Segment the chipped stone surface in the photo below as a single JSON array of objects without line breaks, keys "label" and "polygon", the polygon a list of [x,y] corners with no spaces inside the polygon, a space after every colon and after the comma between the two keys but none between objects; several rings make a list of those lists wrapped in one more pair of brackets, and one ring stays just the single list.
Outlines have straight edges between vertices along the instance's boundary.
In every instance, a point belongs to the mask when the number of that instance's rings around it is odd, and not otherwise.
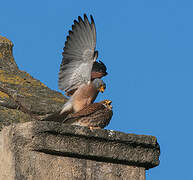
[{"label": "chipped stone surface", "polygon": [[[56,112],[66,101],[66,98],[60,93],[52,90],[38,80],[34,78],[26,72],[19,70],[17,65],[13,57],[12,53],[13,43],[9,40],[4,37],[0,36],[0,86],[7,90],[16,100],[20,101],[22,105],[32,112],[35,116],[42,116]],[[0,90],[0,130],[4,126],[12,123],[13,122],[23,122],[32,120],[33,118],[28,116],[30,114],[23,113],[18,105],[13,99],[9,98],[8,94]]]},{"label": "chipped stone surface", "polygon": [[13,178],[18,179],[36,179],[40,180],[47,179],[92,179],[107,179],[111,180],[116,179],[145,180],[145,170],[159,165],[159,156],[160,150],[156,138],[152,136],[130,134],[126,134],[121,132],[106,130],[95,130],[91,131],[87,128],[78,126],[68,126],[57,122],[37,121],[15,124],[14,124],[4,128],[0,136],[1,141],[0,144],[0,162],[0,172],[6,172],[4,173],[0,173],[0,180],[3,177],[9,180]]}]

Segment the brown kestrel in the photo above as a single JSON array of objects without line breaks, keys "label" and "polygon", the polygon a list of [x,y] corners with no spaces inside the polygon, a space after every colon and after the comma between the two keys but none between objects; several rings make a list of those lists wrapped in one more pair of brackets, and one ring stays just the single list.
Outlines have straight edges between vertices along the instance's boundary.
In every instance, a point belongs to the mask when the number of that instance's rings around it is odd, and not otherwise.
[{"label": "brown kestrel", "polygon": [[94,103],[84,108],[78,112],[77,113],[69,114],[65,120],[64,119],[63,123],[74,125],[85,126],[91,129],[103,128],[108,125],[111,119],[113,114],[111,105],[112,101],[108,100],[105,100],[98,103]]},{"label": "brown kestrel", "polygon": [[[94,21],[91,15],[91,24],[85,14],[84,16],[84,21],[79,15],[78,21],[74,20],[74,24],[72,26],[72,31],[69,31],[69,35],[67,37],[63,51],[63,58],[62,62],[60,66],[59,79],[58,84],[60,89],[65,91],[67,95],[71,96],[67,102],[62,108],[61,113],[62,114],[65,112],[73,112],[75,113],[81,110],[85,107],[94,102],[99,92],[103,92],[107,86],[105,84],[100,78],[106,75],[106,66],[101,62],[96,62],[98,55],[98,51],[95,51],[96,45],[96,30]],[[101,71],[99,70],[104,69]]]}]

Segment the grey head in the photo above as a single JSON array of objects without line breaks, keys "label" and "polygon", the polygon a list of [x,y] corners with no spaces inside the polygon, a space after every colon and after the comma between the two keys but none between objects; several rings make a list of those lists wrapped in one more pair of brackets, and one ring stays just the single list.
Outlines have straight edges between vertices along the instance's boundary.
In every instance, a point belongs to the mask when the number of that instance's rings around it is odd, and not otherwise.
[{"label": "grey head", "polygon": [[96,89],[101,92],[103,93],[106,88],[106,85],[101,79],[97,78],[98,79],[94,79],[92,82]]}]

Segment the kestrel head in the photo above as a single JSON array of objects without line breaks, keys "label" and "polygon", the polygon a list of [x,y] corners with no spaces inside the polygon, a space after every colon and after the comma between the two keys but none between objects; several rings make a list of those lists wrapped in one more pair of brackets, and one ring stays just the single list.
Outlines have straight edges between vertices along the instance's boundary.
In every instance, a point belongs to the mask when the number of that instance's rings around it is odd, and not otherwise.
[{"label": "kestrel head", "polygon": [[111,106],[112,101],[110,100],[106,100],[102,101],[102,104],[106,107],[111,110],[112,108],[112,104]]},{"label": "kestrel head", "polygon": [[92,68],[91,75],[91,80],[93,80],[97,78],[102,78],[102,77],[107,75],[108,73],[107,74],[107,69],[105,65],[102,61],[99,60],[99,62],[95,61]]},{"label": "kestrel head", "polygon": [[103,93],[106,88],[106,84],[100,79],[96,78],[98,79],[94,79],[93,82],[93,84],[98,91]]}]

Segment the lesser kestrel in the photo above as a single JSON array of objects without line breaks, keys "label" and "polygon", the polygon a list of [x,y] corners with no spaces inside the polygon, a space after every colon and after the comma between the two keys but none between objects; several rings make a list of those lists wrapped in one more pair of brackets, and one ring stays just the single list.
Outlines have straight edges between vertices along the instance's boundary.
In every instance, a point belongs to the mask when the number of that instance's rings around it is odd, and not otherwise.
[{"label": "lesser kestrel", "polygon": [[94,129],[103,128],[108,125],[111,119],[113,114],[112,109],[111,102],[113,102],[109,100],[105,100],[98,103],[94,103],[84,108],[78,112],[77,113],[69,114],[65,120],[64,119],[63,123],[74,125],[85,126],[91,129]]},{"label": "lesser kestrel", "polygon": [[[63,51],[63,58],[62,62],[60,66],[59,79],[58,84],[60,89],[65,91],[67,95],[72,95],[67,102],[62,108],[61,114],[65,112],[72,112],[76,113],[85,107],[94,102],[99,92],[103,92],[106,86],[104,82],[100,78],[106,74],[106,68],[104,64],[100,62],[96,62],[98,55],[98,51],[95,51],[96,45],[96,30],[94,21],[91,15],[91,24],[85,14],[84,16],[84,21],[79,15],[78,21],[74,20],[74,24],[72,25],[72,29],[67,37]],[[96,69],[100,67],[104,66],[102,73]]]}]

